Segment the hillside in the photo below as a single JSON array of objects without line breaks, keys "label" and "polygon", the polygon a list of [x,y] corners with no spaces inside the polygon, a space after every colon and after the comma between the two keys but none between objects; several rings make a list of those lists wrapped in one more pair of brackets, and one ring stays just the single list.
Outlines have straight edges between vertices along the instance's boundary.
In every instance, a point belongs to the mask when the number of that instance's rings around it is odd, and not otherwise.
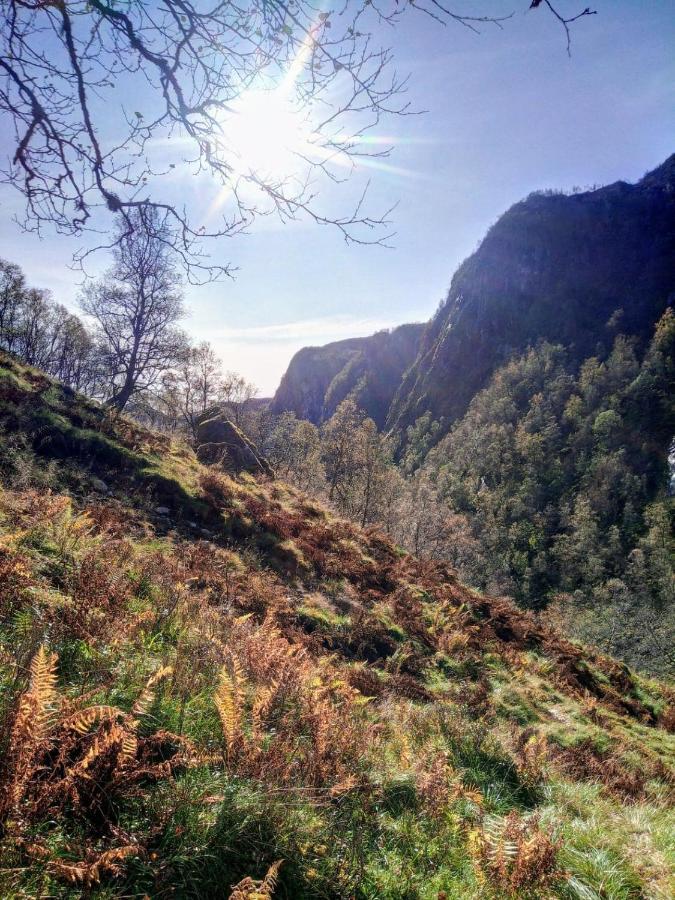
[{"label": "hillside", "polygon": [[352,390],[361,406],[380,426],[405,434],[405,429],[426,413],[442,423],[442,433],[465,412],[472,399],[509,358],[544,340],[563,345],[576,364],[598,352],[609,351],[617,333],[632,336],[642,348],[660,317],[675,295],[675,154],[633,186],[623,181],[591,191],[569,195],[549,191],[534,193],[501,216],[477,249],[456,271],[445,301],[427,326],[405,326],[367,338],[347,340],[299,351],[290,363],[271,406],[274,413],[289,410],[317,425],[331,416],[340,401]]},{"label": "hillside", "polygon": [[675,154],[635,185],[620,182],[588,192],[566,195],[552,193],[534,194],[508,210],[490,230],[476,252],[461,265],[453,278],[447,298],[427,328],[418,359],[406,375],[388,414],[388,426],[399,429],[410,425],[426,411],[449,424],[463,414],[472,398],[486,383],[492,373],[515,352],[521,352],[541,339],[564,345],[578,362],[595,353],[599,346],[609,348],[617,331],[645,341],[675,293]]},{"label": "hillside", "polygon": [[[524,608],[547,609],[546,616],[558,616],[566,632],[590,640],[631,665],[656,673],[675,673],[675,586],[673,526],[675,522],[675,498],[671,488],[673,436],[675,432],[675,316],[670,308],[660,319],[646,348],[638,356],[635,339],[618,335],[610,352],[588,357],[580,367],[561,344],[542,343],[512,358],[494,373],[487,386],[472,399],[468,409],[427,456],[420,471],[433,481],[443,502],[466,522],[473,548],[472,558],[460,562],[462,577],[477,588],[509,594]],[[453,538],[448,536],[449,559],[453,559]]]},{"label": "hillside", "polygon": [[379,332],[366,338],[356,338],[331,343],[324,346],[303,348],[292,359],[272,402],[271,409],[274,413],[293,412],[300,418],[319,424],[331,417],[341,401],[350,393],[354,393],[361,407],[380,427],[384,425],[391,403],[405,373],[415,360],[424,326],[413,324]]},{"label": "hillside", "polygon": [[0,368],[0,824],[0,895],[8,897],[127,896],[341,898],[665,898],[672,895],[673,690],[576,644],[507,602],[466,589],[448,566],[410,557],[377,532],[345,522],[285,483],[232,477],[200,465],[190,450],[104,411],[39,373],[2,356]]}]

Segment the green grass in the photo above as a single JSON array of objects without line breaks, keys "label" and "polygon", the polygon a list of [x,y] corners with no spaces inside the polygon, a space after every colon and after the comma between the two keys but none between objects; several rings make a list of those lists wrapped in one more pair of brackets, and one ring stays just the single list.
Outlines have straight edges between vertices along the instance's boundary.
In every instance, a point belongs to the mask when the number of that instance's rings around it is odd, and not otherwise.
[{"label": "green grass", "polygon": [[[0,369],[0,384],[26,395],[0,397],[0,758],[10,750],[10,727],[31,660],[42,643],[58,655],[57,683],[65,703],[113,705],[129,713],[154,671],[172,665],[137,722],[138,739],[168,732],[185,740],[186,759],[170,777],[148,777],[115,799],[113,820],[96,830],[72,801],[42,817],[26,805],[0,836],[0,897],[148,897],[223,898],[245,875],[260,879],[275,860],[283,859],[276,898],[390,898],[394,900],[506,900],[555,897],[582,900],[663,900],[673,894],[675,824],[668,778],[675,755],[675,738],[647,721],[666,707],[669,686],[640,679],[629,684],[646,716],[642,722],[601,697],[595,705],[563,678],[556,654],[476,638],[490,611],[445,626],[436,611],[450,608],[446,587],[393,548],[390,553],[332,515],[310,515],[304,532],[293,518],[307,501],[285,485],[221,478],[222,503],[213,503],[202,486],[203,469],[184,447],[157,450],[149,433],[117,434],[100,409],[19,368]],[[511,817],[560,843],[547,886],[509,891],[480,849],[492,825]],[[214,696],[234,657],[242,670],[239,714],[243,742],[255,743],[254,712],[288,660],[304,675],[297,684],[288,679],[265,723],[257,757],[230,758]],[[644,789],[629,801],[602,783],[568,777],[557,762],[557,751],[585,753],[590,747],[630,773],[651,767]],[[139,852],[95,884],[72,883],[29,854],[26,847],[40,841],[54,860],[77,862],[123,841],[118,835],[132,836]],[[324,577],[305,559],[316,523],[330,530],[329,551],[353,569]],[[322,777],[312,780],[302,767],[280,776],[281,763],[314,759],[322,740],[335,754]],[[257,520],[252,499],[294,525],[293,539],[282,539]],[[215,541],[196,540],[180,523],[189,519],[210,524]],[[154,528],[153,508],[160,503],[171,508],[172,535]],[[544,762],[528,767],[525,750],[530,739],[543,739]],[[281,761],[274,758],[275,741],[286,728],[295,736]],[[324,702],[330,731],[314,732],[312,715]],[[596,660],[592,666],[597,683],[614,691],[611,676]],[[90,490],[94,474],[109,483],[113,497],[101,497]],[[468,611],[480,596],[451,584]],[[343,734],[354,734],[355,752],[339,745]],[[266,656],[276,653],[276,669],[268,673]],[[348,760],[348,774],[332,775]]]}]

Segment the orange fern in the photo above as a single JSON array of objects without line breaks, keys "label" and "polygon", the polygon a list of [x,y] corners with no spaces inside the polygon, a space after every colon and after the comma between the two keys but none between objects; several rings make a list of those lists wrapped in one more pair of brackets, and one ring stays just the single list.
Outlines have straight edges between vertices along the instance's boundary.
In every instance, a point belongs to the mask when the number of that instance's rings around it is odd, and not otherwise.
[{"label": "orange fern", "polygon": [[284,860],[278,860],[270,866],[263,880],[255,880],[248,876],[234,886],[228,900],[271,900],[277,885],[279,871]]}]

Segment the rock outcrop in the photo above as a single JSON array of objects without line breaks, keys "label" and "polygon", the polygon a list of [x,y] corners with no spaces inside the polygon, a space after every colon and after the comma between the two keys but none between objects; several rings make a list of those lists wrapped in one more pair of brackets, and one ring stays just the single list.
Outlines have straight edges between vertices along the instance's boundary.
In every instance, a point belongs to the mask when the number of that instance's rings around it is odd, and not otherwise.
[{"label": "rock outcrop", "polygon": [[272,412],[278,414],[288,410],[318,425],[330,419],[340,402],[350,394],[354,396],[359,406],[372,418],[380,428],[384,426],[392,400],[406,372],[415,361],[425,325],[409,324],[361,338],[355,338],[331,343],[322,347],[310,347],[302,349],[293,357],[271,404]]},{"label": "rock outcrop", "polygon": [[386,426],[404,434],[405,428],[429,410],[434,419],[445,419],[445,430],[465,412],[472,398],[510,357],[543,340],[563,345],[575,362],[611,347],[617,332],[632,336],[642,349],[650,339],[655,325],[675,295],[675,154],[636,184],[620,182],[595,190],[568,195],[551,192],[536,193],[511,208],[492,227],[476,252],[458,268],[446,299],[424,333],[418,357],[405,375],[389,410]]},{"label": "rock outcrop", "polygon": [[247,472],[258,475],[274,476],[274,471],[269,463],[256,447],[231,420],[220,414],[202,421],[198,427],[197,436],[197,454],[200,461],[209,464],[218,464],[232,472]]},{"label": "rock outcrop", "polygon": [[366,338],[356,338],[302,349],[293,357],[270,406],[274,414],[288,410],[319,425],[327,420],[347,394],[355,396],[358,404],[383,429],[394,431],[404,442],[406,429],[427,412],[441,423],[438,439],[464,414],[472,399],[507,360],[543,340],[562,345],[576,364],[595,353],[609,350],[618,332],[634,338],[639,351],[644,348],[665,308],[675,300],[675,154],[636,184],[621,183],[570,195],[551,191],[534,193],[501,216],[477,249],[456,271],[447,298],[427,325],[407,325]]}]

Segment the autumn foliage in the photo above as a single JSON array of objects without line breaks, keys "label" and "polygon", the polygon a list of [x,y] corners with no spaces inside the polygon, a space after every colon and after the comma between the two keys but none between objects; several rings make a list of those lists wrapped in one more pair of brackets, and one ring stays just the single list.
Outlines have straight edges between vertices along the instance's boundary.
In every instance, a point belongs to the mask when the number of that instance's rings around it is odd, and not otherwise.
[{"label": "autumn foliage", "polygon": [[[80,457],[41,457],[23,443],[12,459],[37,483],[0,487],[0,890],[4,896],[162,896],[255,898],[404,896],[488,898],[597,896],[610,877],[613,897],[641,896],[636,890],[665,890],[669,873],[657,853],[638,864],[628,837],[630,816],[642,816],[644,840],[660,841],[670,820],[672,782],[671,688],[642,679],[607,657],[571,642],[507,600],[483,596],[462,587],[449,566],[405,554],[384,535],[346,522],[282,482],[237,478],[200,466],[189,453],[153,444],[152,435],[122,428],[116,450],[131,442],[144,464],[113,472],[100,463],[94,472],[116,486],[107,497],[96,492]],[[156,514],[157,498],[169,495],[170,517]]]}]

